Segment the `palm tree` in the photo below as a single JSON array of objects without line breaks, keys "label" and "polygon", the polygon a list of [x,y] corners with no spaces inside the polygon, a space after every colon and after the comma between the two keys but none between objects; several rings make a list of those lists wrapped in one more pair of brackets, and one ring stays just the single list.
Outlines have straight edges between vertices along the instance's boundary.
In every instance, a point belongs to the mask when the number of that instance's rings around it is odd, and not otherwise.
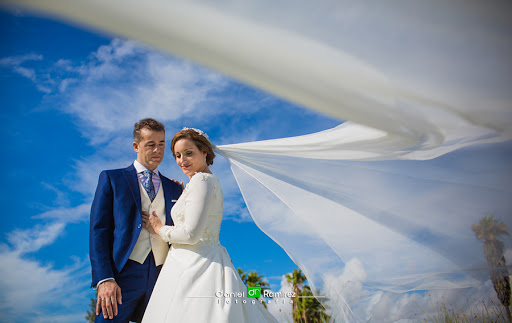
[{"label": "palm tree", "polygon": [[[258,284],[261,289],[262,293],[265,290],[269,290],[269,284],[265,281],[264,280],[263,275],[259,275],[256,271],[245,272],[240,268],[238,268],[237,271],[245,285],[249,287],[256,287]],[[267,307],[266,302],[262,302],[266,309]]]},{"label": "palm tree", "polygon": [[290,274],[286,274],[285,276],[292,287],[292,290],[295,296],[293,299],[292,308],[292,314],[294,322],[301,323],[313,323],[328,322],[330,318],[322,305],[315,297],[309,286],[305,283],[307,279],[300,269],[296,269]]},{"label": "palm tree", "polygon": [[305,285],[302,291],[301,291],[297,306],[298,316],[302,319],[297,322],[310,323],[320,323],[329,321],[330,317],[326,312],[323,306],[314,296],[309,286]]},{"label": "palm tree", "polygon": [[300,269],[296,269],[291,273],[284,275],[287,279],[288,283],[290,283],[292,287],[292,291],[295,295],[292,299],[293,303],[292,304],[292,314],[294,321],[298,322],[300,319],[300,315],[297,310],[298,301],[298,297],[300,294],[304,283],[307,278],[302,273]]},{"label": "palm tree", "polygon": [[498,236],[508,234],[507,227],[503,222],[494,220],[494,217],[484,216],[479,223],[472,225],[472,229],[478,239],[483,241],[483,246],[484,252],[490,271],[491,280],[500,301],[506,309],[508,320],[512,323],[512,316],[510,311],[511,299],[511,288],[509,274],[506,265],[506,260],[503,251],[504,246],[503,242],[497,239]]}]

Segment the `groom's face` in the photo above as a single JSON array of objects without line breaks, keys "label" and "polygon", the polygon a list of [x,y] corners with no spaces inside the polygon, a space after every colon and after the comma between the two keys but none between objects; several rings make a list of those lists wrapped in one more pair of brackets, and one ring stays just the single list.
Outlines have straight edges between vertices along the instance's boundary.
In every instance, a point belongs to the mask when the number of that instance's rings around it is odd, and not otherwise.
[{"label": "groom's face", "polygon": [[142,138],[139,143],[135,142],[133,143],[133,147],[137,155],[137,161],[150,170],[156,169],[158,165],[162,162],[164,156],[165,146],[165,132],[161,131],[153,131],[147,128],[143,128],[141,131],[141,136]]}]

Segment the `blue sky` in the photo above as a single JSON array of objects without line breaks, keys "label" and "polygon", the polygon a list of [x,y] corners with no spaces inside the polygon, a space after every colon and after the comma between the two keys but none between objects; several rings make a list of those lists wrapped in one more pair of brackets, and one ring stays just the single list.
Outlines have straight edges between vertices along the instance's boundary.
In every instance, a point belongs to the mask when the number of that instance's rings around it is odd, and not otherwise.
[{"label": "blue sky", "polygon": [[[25,322],[55,321],[72,322],[82,321],[93,293],[89,288],[90,268],[88,257],[88,214],[98,175],[102,169],[126,167],[136,158],[131,146],[132,125],[142,117],[153,117],[165,122],[168,141],[175,132],[185,126],[204,129],[216,145],[305,134],[333,127],[341,122],[294,105],[187,61],[156,52],[137,43],[23,13],[1,11],[0,15],[1,33],[0,50],[2,136],[5,140],[4,157],[1,162],[4,170],[2,203],[5,207],[0,244],[1,274],[0,317],[2,321]],[[212,169],[220,178],[225,196],[225,220],[222,225],[221,241],[230,254],[236,267],[257,271],[266,277],[275,291],[279,291],[282,275],[297,268],[284,251],[256,227],[246,210],[242,198],[226,161],[218,156]],[[166,176],[186,181],[168,150],[160,169]]]}]

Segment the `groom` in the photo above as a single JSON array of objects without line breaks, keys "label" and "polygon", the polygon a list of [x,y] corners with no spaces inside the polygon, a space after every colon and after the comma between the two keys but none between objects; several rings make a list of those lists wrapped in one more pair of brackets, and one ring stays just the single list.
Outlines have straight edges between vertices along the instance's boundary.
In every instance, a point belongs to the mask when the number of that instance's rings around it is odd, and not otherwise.
[{"label": "groom", "polygon": [[159,173],[157,168],[164,156],[165,144],[165,128],[161,123],[153,119],[141,119],[134,127],[134,136],[133,149],[137,154],[137,158],[132,165],[124,169],[108,170],[101,172],[91,210],[90,223],[90,257],[92,269],[92,284],[98,291],[95,322],[140,322],[157,278],[170,246],[157,234],[150,234],[143,226],[142,211],[156,212],[160,219],[168,225],[173,224],[170,214],[170,210],[182,192],[182,187]]}]

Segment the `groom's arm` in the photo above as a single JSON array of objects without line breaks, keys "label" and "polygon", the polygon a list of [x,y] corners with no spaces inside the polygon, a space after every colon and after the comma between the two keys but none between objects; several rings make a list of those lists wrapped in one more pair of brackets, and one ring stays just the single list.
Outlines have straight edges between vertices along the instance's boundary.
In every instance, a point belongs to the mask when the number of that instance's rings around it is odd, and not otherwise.
[{"label": "groom's arm", "polygon": [[92,271],[92,287],[96,286],[100,281],[114,277],[112,268],[113,240],[114,221],[113,212],[113,192],[111,182],[107,172],[103,171],[100,175],[94,199],[91,207],[90,224],[90,256]]},{"label": "groom's arm", "polygon": [[90,231],[90,255],[92,271],[92,286],[98,286],[98,297],[96,307],[96,315],[102,313],[105,319],[111,319],[118,314],[118,309],[117,305],[122,303],[122,299],[121,290],[113,278],[113,238],[114,225],[113,206],[113,191],[111,182],[107,171],[103,171],[100,175],[94,199],[91,208]]}]

